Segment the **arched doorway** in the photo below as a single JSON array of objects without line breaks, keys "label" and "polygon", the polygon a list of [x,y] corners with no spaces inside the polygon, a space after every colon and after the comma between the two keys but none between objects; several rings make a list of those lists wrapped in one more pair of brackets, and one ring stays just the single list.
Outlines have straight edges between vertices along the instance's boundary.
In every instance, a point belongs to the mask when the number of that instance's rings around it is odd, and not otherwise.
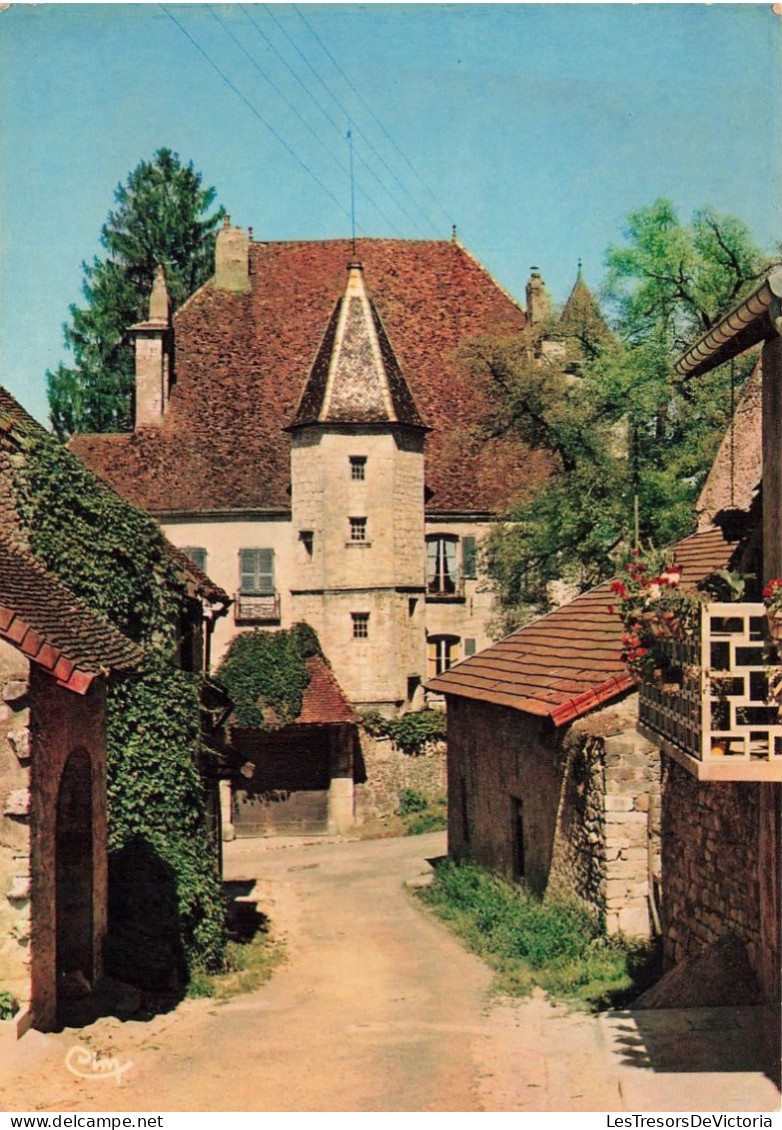
[{"label": "arched doorway", "polygon": [[93,820],[91,759],[87,751],[79,748],[69,756],[63,771],[58,796],[56,826],[56,964],[58,1004],[72,994],[75,981],[83,991],[85,981],[91,984],[93,973]]}]

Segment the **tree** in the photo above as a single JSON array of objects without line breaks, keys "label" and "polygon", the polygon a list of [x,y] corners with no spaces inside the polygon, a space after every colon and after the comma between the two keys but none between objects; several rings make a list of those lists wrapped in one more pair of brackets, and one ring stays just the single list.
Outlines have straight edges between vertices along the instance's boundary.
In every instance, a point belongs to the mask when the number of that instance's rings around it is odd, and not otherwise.
[{"label": "tree", "polygon": [[604,293],[618,308],[619,328],[624,340],[635,343],[666,335],[668,348],[678,352],[732,307],[760,277],[769,262],[756,246],[747,225],[734,216],[721,216],[706,206],[695,211],[690,225],[682,225],[671,201],[660,198],[651,205],[629,214],[625,233],[627,244],[609,247],[605,257],[608,270]]},{"label": "tree", "polygon": [[83,263],[83,293],[87,306],[70,308],[71,322],[64,326],[65,343],[74,356],[73,368],[61,363],[55,371],[46,373],[52,426],[61,439],[77,432],[123,431],[132,427],[133,353],[128,328],[146,318],[149,295],[157,266],[162,263],[173,311],[213,273],[214,241],[225,210],[221,207],[210,213],[216,194],[215,188],[202,188],[202,176],[167,148],[160,148],[151,161],[142,161],[114,191],[116,209],[110,212],[101,230],[100,243],[107,253],[105,258],[94,257],[92,264]]},{"label": "tree", "polygon": [[[665,546],[692,532],[694,520],[693,505],[729,420],[731,379],[737,389],[752,366],[745,359],[732,373],[727,365],[694,382],[678,378],[672,364],[682,348],[741,298],[768,265],[742,221],[700,208],[689,227],[681,225],[671,204],[662,200],[629,216],[626,246],[608,248],[606,294],[617,308],[616,335],[571,335],[565,350],[550,347],[562,329],[555,324],[509,341],[478,342],[474,352],[477,369],[488,379],[494,409],[487,433],[512,433],[529,446],[546,448],[554,458],[554,473],[529,502],[513,510],[485,543],[485,563],[493,582],[498,612],[496,628],[505,632],[547,607],[547,584],[562,579],[580,592],[612,574],[618,560],[637,539]],[[572,352],[575,347],[580,360],[575,377]]]}]

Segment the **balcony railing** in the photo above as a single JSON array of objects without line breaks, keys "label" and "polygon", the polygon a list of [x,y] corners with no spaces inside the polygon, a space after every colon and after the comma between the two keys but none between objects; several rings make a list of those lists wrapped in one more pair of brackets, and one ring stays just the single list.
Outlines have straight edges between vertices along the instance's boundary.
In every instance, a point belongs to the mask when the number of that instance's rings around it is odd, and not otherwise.
[{"label": "balcony railing", "polygon": [[639,717],[640,726],[648,735],[663,739],[663,747],[676,756],[676,751],[699,763],[698,776],[707,779],[782,779],[782,726],[777,705],[769,703],[768,672],[773,653],[767,635],[767,623],[763,604],[710,603],[702,606],[700,638],[681,640],[669,639],[662,642],[665,662],[659,680],[641,686]]},{"label": "balcony railing", "polygon": [[269,623],[280,622],[280,598],[277,592],[268,593],[245,591],[235,594],[234,613],[235,623]]},{"label": "balcony railing", "polygon": [[460,572],[453,576],[428,578],[426,585],[426,601],[464,601],[464,578]]}]

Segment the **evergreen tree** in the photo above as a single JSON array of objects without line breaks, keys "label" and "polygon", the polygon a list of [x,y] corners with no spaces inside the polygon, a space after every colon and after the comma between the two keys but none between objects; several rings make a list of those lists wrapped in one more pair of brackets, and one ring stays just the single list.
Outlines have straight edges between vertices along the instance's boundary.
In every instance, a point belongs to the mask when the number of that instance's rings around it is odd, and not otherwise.
[{"label": "evergreen tree", "polygon": [[116,209],[110,212],[99,237],[107,256],[83,264],[85,306],[70,306],[70,323],[64,326],[65,343],[73,354],[74,366],[61,365],[46,374],[52,427],[61,439],[76,433],[122,431],[132,428],[133,348],[127,331],[132,324],[146,319],[150,291],[158,263],[164,267],[169,296],[174,310],[213,273],[214,241],[225,210],[221,207],[210,213],[217,190],[202,187],[202,176],[167,148],[160,148],[151,161],[142,161],[114,191]]}]

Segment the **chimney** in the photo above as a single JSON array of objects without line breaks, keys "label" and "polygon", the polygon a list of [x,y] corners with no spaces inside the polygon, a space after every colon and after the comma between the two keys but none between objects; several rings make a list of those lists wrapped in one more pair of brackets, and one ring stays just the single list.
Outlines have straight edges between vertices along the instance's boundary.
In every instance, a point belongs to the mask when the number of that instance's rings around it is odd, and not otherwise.
[{"label": "chimney", "polygon": [[214,285],[217,289],[235,292],[245,292],[250,290],[249,267],[249,237],[240,227],[230,227],[230,216],[225,215],[223,229],[218,234],[215,247],[215,268]]},{"label": "chimney", "polygon": [[551,300],[542,278],[538,267],[532,266],[531,275],[526,287],[527,311],[529,325],[536,325],[547,320],[551,312]]},{"label": "chimney", "polygon": [[135,340],[135,429],[157,426],[162,422],[169,396],[170,374],[170,308],[163,267],[158,265],[150,296],[148,321],[131,326],[130,331]]}]

